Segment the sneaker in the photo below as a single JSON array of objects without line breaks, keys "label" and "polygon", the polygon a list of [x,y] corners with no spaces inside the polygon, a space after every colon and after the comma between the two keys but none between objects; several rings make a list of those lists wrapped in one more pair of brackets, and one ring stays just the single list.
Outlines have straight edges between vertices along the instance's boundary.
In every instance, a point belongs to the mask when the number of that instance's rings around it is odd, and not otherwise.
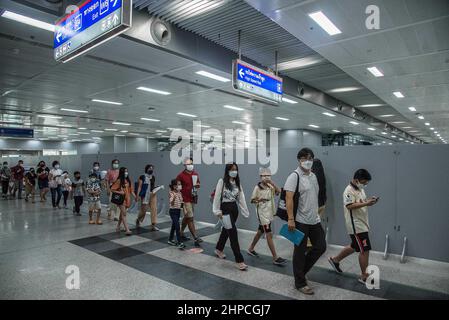
[{"label": "sneaker", "polygon": [[329,257],[328,260],[328,261],[331,265],[335,272],[339,273],[343,273],[343,272],[340,267],[340,263],[335,262],[332,258],[333,257]]},{"label": "sneaker", "polygon": [[225,252],[220,251],[217,249],[216,248],[214,252],[217,257],[221,259],[225,259],[226,257],[227,256],[223,253]]},{"label": "sneaker", "polygon": [[168,240],[168,242],[167,243],[172,246],[176,246],[178,244],[173,240]]},{"label": "sneaker", "polygon": [[201,247],[200,242],[201,241],[195,240],[194,242],[194,246],[197,247]]},{"label": "sneaker", "polygon": [[195,240],[195,242],[200,243],[204,242],[202,241],[204,240],[199,237],[196,237]]},{"label": "sneaker", "polygon": [[284,265],[287,261],[287,260],[280,257],[279,257],[273,261],[273,264],[276,265]]},{"label": "sneaker", "polygon": [[247,250],[248,255],[255,257],[259,257],[259,255],[255,250],[249,251],[251,250]]},{"label": "sneaker", "polygon": [[246,271],[248,268],[248,266],[243,262],[239,263],[237,263],[237,268],[242,271]]},{"label": "sneaker", "polygon": [[183,242],[191,240],[189,239],[191,238],[184,235],[182,236],[181,237],[181,241]]},{"label": "sneaker", "polygon": [[177,244],[177,248],[181,250],[185,249],[186,247],[186,245],[185,244],[181,242],[182,243]]},{"label": "sneaker", "polygon": [[160,229],[154,225],[150,225],[149,228],[150,231],[160,231]]},{"label": "sneaker", "polygon": [[297,290],[306,295],[313,295],[314,293],[313,289],[311,288],[307,285],[304,286],[300,288],[297,288]]}]

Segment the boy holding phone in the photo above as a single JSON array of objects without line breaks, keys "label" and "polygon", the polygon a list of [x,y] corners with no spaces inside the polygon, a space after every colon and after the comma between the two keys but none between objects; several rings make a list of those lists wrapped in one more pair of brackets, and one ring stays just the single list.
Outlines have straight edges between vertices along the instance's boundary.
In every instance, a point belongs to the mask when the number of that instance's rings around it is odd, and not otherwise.
[{"label": "boy holding phone", "polygon": [[358,281],[364,284],[368,276],[366,272],[369,261],[369,252],[371,248],[370,242],[368,234],[369,230],[368,207],[376,204],[379,199],[378,197],[367,198],[364,189],[371,180],[371,174],[365,169],[360,169],[356,171],[352,180],[343,192],[344,212],[347,230],[351,240],[351,244],[346,246],[337,256],[328,258],[328,260],[334,270],[338,273],[342,273],[340,266],[340,262],[345,258],[355,252],[359,252],[359,262],[361,270],[361,275]]}]

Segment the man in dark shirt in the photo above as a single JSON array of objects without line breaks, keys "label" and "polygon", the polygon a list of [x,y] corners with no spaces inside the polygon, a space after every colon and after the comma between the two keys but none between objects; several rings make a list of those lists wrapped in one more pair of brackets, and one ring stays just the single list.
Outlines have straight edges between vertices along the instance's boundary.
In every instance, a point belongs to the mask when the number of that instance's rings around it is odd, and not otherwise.
[{"label": "man in dark shirt", "polygon": [[25,170],[23,166],[23,160],[19,160],[17,165],[11,168],[11,172],[14,180],[15,185],[14,186],[14,190],[12,196],[14,198],[17,191],[18,191],[18,199],[22,199],[23,182]]},{"label": "man in dark shirt", "polygon": [[29,196],[31,196],[32,202],[33,204],[35,201],[35,189],[37,176],[35,172],[34,168],[31,168],[30,171],[25,174],[25,189],[26,193],[25,197],[25,201],[28,201]]}]

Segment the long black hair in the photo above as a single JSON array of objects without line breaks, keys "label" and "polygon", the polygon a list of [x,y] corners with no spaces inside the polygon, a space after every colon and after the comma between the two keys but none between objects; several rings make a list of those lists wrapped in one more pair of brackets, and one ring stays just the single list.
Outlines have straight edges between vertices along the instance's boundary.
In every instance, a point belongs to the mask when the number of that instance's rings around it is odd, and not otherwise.
[{"label": "long black hair", "polygon": [[[238,171],[238,165],[234,162],[232,163],[230,163],[226,164],[225,169],[225,171],[223,179],[225,187],[229,190],[232,190],[232,186],[230,180],[229,171],[231,171],[232,167],[235,166],[237,171]],[[235,178],[235,183],[239,190],[241,189],[239,176],[237,173],[237,176]]]},{"label": "long black hair", "polygon": [[125,167],[120,167],[119,172],[118,179],[120,179],[121,188],[126,186],[126,181],[128,181],[128,182],[131,187],[131,181],[129,177],[125,177],[125,171],[128,169]]},{"label": "long black hair", "polygon": [[176,179],[172,179],[169,185],[170,189],[170,190],[174,191],[176,186],[177,186],[178,182],[178,180]]}]

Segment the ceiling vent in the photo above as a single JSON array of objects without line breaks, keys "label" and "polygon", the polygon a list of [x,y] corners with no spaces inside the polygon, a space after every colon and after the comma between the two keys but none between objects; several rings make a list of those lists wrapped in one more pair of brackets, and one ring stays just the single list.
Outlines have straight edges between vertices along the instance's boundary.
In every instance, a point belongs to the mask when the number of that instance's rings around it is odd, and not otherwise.
[{"label": "ceiling vent", "polygon": [[157,18],[154,18],[150,26],[151,37],[155,43],[161,46],[166,46],[170,42],[172,35],[171,29],[169,24]]}]

